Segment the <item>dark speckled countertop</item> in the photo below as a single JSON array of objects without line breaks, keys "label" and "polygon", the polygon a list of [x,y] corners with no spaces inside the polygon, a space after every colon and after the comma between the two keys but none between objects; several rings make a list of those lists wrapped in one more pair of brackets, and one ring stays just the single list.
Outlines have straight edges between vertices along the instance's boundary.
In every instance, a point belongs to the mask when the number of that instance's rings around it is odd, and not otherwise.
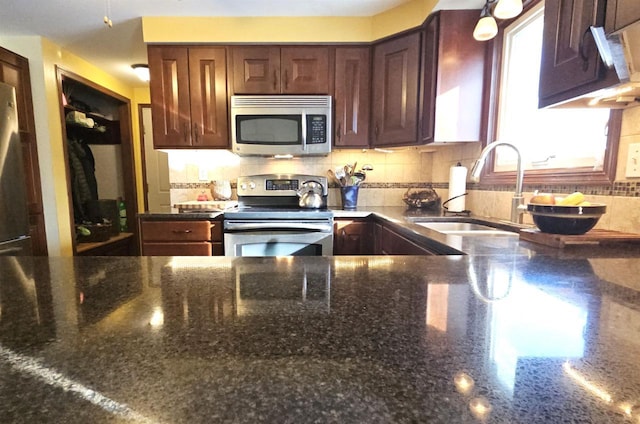
[{"label": "dark speckled countertop", "polygon": [[426,256],[372,256],[258,258],[195,257],[88,257],[60,258],[0,257],[0,423],[309,423],[637,423],[640,419],[640,255],[615,253],[564,257],[531,251],[525,254]]}]

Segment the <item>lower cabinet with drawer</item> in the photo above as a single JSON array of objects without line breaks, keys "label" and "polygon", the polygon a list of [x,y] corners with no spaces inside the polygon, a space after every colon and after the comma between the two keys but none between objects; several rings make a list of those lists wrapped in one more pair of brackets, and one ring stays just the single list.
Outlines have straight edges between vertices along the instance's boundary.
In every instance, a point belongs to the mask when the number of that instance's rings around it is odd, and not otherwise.
[{"label": "lower cabinet with drawer", "polygon": [[143,256],[219,256],[224,255],[222,228],[222,222],[205,220],[141,220],[140,226],[141,230],[142,252]]},{"label": "lower cabinet with drawer", "polygon": [[394,231],[387,226],[377,223],[375,225],[375,249],[377,254],[386,255],[434,255],[436,253],[424,246],[422,246],[410,240]]}]

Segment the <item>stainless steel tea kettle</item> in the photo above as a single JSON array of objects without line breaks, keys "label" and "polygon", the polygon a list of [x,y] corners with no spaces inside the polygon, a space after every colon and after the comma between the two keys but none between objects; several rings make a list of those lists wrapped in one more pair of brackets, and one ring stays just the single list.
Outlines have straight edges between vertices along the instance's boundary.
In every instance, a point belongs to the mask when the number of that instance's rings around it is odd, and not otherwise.
[{"label": "stainless steel tea kettle", "polygon": [[326,201],[322,194],[323,194],[323,185],[315,180],[309,180],[302,183],[297,193],[299,197],[299,206],[302,208],[307,208],[318,209],[326,207]]}]

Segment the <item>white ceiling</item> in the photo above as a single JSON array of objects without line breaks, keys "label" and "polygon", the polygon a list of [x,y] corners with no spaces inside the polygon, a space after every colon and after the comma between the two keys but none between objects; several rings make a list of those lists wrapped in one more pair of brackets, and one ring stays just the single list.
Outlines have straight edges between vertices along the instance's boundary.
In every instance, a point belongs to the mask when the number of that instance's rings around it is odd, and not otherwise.
[{"label": "white ceiling", "polygon": [[[370,16],[393,8],[411,0],[319,0],[311,1],[289,0],[11,0],[1,5],[0,22],[0,36],[27,35],[40,35],[125,81],[139,85],[128,66],[134,63],[146,63],[146,48],[143,42],[141,16]],[[480,9],[485,0],[440,0],[436,9],[461,9],[465,8]],[[107,12],[113,23],[113,27],[109,29],[102,21]]]}]

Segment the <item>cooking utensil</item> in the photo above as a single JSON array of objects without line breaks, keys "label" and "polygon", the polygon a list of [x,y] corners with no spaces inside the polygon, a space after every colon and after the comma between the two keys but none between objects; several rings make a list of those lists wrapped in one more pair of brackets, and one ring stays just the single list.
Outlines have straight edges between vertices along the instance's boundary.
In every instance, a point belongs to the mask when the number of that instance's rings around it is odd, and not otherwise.
[{"label": "cooking utensil", "polygon": [[360,185],[366,178],[366,174],[362,171],[358,171],[354,173],[353,176],[355,179],[355,184],[353,185]]},{"label": "cooking utensil", "polygon": [[327,172],[328,176],[334,180],[337,184],[342,185],[340,178],[338,178],[333,170],[329,169]]}]

